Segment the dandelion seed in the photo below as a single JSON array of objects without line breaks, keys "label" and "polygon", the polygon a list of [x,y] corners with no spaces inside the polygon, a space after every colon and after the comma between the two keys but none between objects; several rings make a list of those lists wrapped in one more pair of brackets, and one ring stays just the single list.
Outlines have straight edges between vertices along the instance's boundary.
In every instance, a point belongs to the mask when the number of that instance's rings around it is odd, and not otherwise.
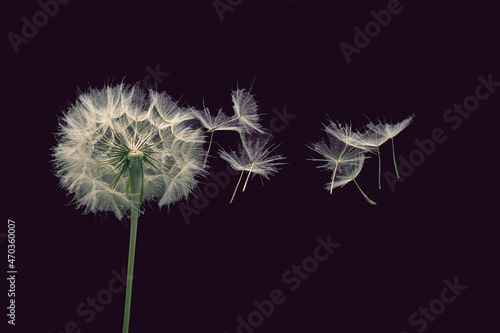
[{"label": "dandelion seed", "polygon": [[230,120],[228,116],[222,112],[222,109],[220,109],[215,117],[211,115],[209,109],[204,106],[202,113],[193,109],[193,113],[197,119],[199,119],[202,125],[207,131],[210,135],[209,146],[205,157],[203,166],[205,167],[209,154],[212,145],[213,137],[215,131],[221,131],[225,130],[234,131],[240,132],[241,128],[240,125],[235,122]]},{"label": "dandelion seed", "polygon": [[248,134],[250,133],[257,132],[263,134],[265,133],[261,126],[259,122],[258,106],[254,96],[244,89],[238,89],[234,91],[233,90],[232,95],[233,109],[235,114],[223,125],[236,122],[239,126],[240,133],[244,133]]},{"label": "dandelion seed", "polygon": [[[363,153],[359,153],[356,163],[351,163],[347,165],[342,166],[343,170],[338,175],[338,180],[335,185],[335,187],[342,187],[351,181],[353,181],[365,199],[372,205],[376,205],[376,203],[369,198],[362,190],[356,181],[356,178],[362,170],[366,157]],[[329,183],[326,184],[326,189],[330,188],[329,187]]]},{"label": "dandelion seed", "polygon": [[209,147],[204,162],[204,166],[205,166],[212,143],[214,132],[225,130],[235,131],[241,134],[247,134],[255,132],[262,134],[265,133],[260,124],[259,125],[258,105],[253,95],[243,89],[237,89],[231,93],[233,105],[233,109],[235,113],[232,117],[228,117],[220,108],[218,114],[214,117],[211,115],[208,109],[204,107],[204,111],[196,113],[195,114],[210,135]]},{"label": "dandelion seed", "polygon": [[[335,162],[325,155],[325,159],[311,159],[315,161],[324,161],[328,162],[320,167],[330,170],[333,168],[334,172],[332,176],[332,181],[327,183],[324,188],[331,193],[333,189],[339,187],[343,187],[349,182],[353,181],[365,199],[372,205],[376,205],[376,203],[369,198],[362,190],[356,180],[356,178],[362,170],[366,157],[361,150],[357,149],[352,151],[351,156],[346,160],[339,162]],[[325,153],[329,155],[330,151],[325,152],[324,149],[314,150],[321,154]]]},{"label": "dandelion seed", "polygon": [[358,149],[365,150],[369,150],[372,148],[365,145],[363,142],[362,134],[357,131],[353,131],[351,125],[344,124],[344,125],[330,121],[329,124],[324,125],[324,130],[327,134],[332,136],[343,142],[347,145]]},{"label": "dandelion seed", "polygon": [[323,156],[323,158],[312,158],[311,161],[324,162],[317,167],[332,172],[331,181],[326,184],[325,189],[332,194],[334,188],[344,186],[351,181],[353,181],[367,201],[372,205],[376,205],[361,189],[355,179],[360,173],[366,159],[365,152],[371,151],[372,147],[364,144],[361,133],[352,131],[351,125],[341,125],[331,121],[324,126],[323,130],[327,135],[328,141],[322,140],[307,146],[314,151]]},{"label": "dandelion seed", "polygon": [[395,157],[394,138],[397,135],[402,131],[413,121],[414,115],[411,115],[402,121],[398,123],[394,124],[390,123],[384,123],[380,122],[377,124],[370,122],[367,126],[368,129],[376,133],[380,136],[386,138],[386,140],[391,139],[394,165],[397,177],[400,178]]},{"label": "dandelion seed", "polygon": [[328,125],[325,125],[323,130],[326,132],[328,139],[328,143],[324,140],[307,146],[311,149],[324,156],[321,159],[315,158],[309,160],[323,162],[325,163],[317,167],[332,171],[331,183],[329,191],[331,195],[335,186],[335,179],[340,166],[354,164],[358,162],[359,154],[362,149],[357,147],[361,147],[358,143],[358,137],[352,135],[351,129],[346,127],[342,128],[332,122]]},{"label": "dandelion seed", "polygon": [[226,152],[224,149],[219,152],[221,158],[227,161],[233,169],[241,171],[241,174],[230,201],[232,203],[244,173],[246,170],[248,174],[242,191],[244,191],[247,185],[250,175],[259,175],[267,179],[272,175],[277,172],[277,166],[285,163],[279,162],[285,158],[281,155],[271,155],[272,151],[277,147],[271,146],[266,147],[269,137],[265,140],[257,136],[250,137],[242,134],[242,144],[239,144],[237,151]]},{"label": "dandelion seed", "polygon": [[376,153],[377,151],[379,169],[378,170],[378,177],[379,189],[381,189],[381,164],[380,151],[379,147],[389,139],[388,137],[372,130],[368,129],[368,130],[361,134],[360,140],[360,144],[366,147],[376,148]]}]

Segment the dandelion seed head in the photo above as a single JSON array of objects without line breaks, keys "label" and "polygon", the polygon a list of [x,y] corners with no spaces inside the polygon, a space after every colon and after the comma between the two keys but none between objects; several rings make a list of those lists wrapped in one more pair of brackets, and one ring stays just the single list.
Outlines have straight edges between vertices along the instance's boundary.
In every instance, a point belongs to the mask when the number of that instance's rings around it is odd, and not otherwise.
[{"label": "dandelion seed head", "polygon": [[84,213],[103,211],[112,211],[119,220],[125,216],[130,208],[130,196],[128,192],[128,162],[141,160],[143,169],[143,200],[158,200],[159,207],[171,204],[189,195],[196,184],[196,178],[207,172],[202,168],[204,135],[192,111],[181,107],[169,95],[151,90],[146,92],[136,86],[121,85],[107,86],[102,89],[92,89],[80,94],[77,100],[64,115],[59,126],[58,145],[53,148],[54,165],[62,187],[72,194],[77,207],[85,207]]}]

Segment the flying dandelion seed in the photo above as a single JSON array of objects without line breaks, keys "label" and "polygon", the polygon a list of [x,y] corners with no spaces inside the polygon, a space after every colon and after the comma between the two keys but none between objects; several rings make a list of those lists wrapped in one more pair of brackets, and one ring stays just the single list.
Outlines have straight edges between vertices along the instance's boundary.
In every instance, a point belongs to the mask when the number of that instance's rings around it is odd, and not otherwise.
[{"label": "flying dandelion seed", "polygon": [[226,152],[224,149],[219,152],[221,158],[225,160],[230,164],[232,168],[241,172],[240,176],[230,201],[232,203],[240,183],[245,171],[248,173],[242,192],[244,192],[248,182],[250,175],[259,175],[267,179],[272,175],[277,172],[277,166],[285,163],[279,162],[285,158],[280,155],[270,155],[276,147],[268,146],[267,143],[270,136],[265,140],[257,136],[250,137],[246,135],[242,135],[242,144],[239,144],[237,151]]},{"label": "flying dandelion seed", "polygon": [[328,124],[324,124],[323,130],[327,135],[328,141],[322,139],[321,141],[307,145],[311,149],[324,157],[322,158],[313,158],[309,160],[324,163],[318,167],[332,172],[331,181],[326,185],[326,189],[332,194],[334,188],[338,187],[342,187],[349,182],[353,181],[367,201],[374,206],[375,204],[361,189],[355,179],[360,173],[365,161],[366,157],[365,153],[377,151],[379,166],[378,179],[380,190],[381,186],[381,163],[379,147],[388,140],[392,139],[394,165],[397,171],[394,148],[394,142],[393,138],[408,126],[411,122],[414,116],[412,115],[401,122],[394,125],[380,122],[379,124],[369,123],[365,132],[354,131],[351,125],[336,123],[330,120]]},{"label": "flying dandelion seed", "polygon": [[322,162],[325,163],[317,167],[332,171],[331,181],[325,185],[325,188],[331,195],[334,188],[345,186],[349,182],[353,181],[365,199],[372,205],[376,205],[361,189],[359,185],[355,180],[361,171],[363,167],[366,157],[363,150],[349,145],[342,141],[332,135],[328,135],[329,143],[328,145],[324,140],[313,144],[308,147],[324,157],[322,158],[313,158],[309,160]]},{"label": "flying dandelion seed", "polygon": [[[391,139],[394,165],[397,177],[400,178],[395,157],[394,138],[397,135],[407,127],[413,120],[415,115],[411,115],[402,121],[398,123],[394,124],[390,123],[383,123],[379,121],[379,123],[375,124],[371,122],[366,127],[380,137],[386,138],[386,140]],[[380,172],[379,174],[379,188],[380,186]]]},{"label": "flying dandelion seed", "polygon": [[237,89],[231,93],[234,115],[230,117],[223,113],[221,108],[215,117],[211,115],[210,111],[204,107],[204,112],[199,112],[195,113],[202,124],[210,135],[209,146],[205,157],[204,164],[205,165],[212,145],[213,137],[215,131],[235,131],[241,134],[247,134],[256,132],[261,134],[265,133],[259,122],[258,107],[257,103],[253,95],[248,92],[244,89]]},{"label": "flying dandelion seed", "polygon": [[[369,198],[362,190],[359,185],[356,181],[356,178],[360,173],[363,167],[366,156],[362,153],[358,151],[358,154],[356,162],[345,165],[341,165],[341,169],[337,176],[338,179],[334,186],[335,187],[342,187],[351,181],[353,181],[365,199],[372,205],[376,205],[376,203]],[[330,186],[330,183],[327,183],[325,187],[328,190]]]},{"label": "flying dandelion seed", "polygon": [[378,159],[378,177],[379,189],[381,189],[381,164],[380,151],[379,147],[389,139],[388,137],[372,130],[369,129],[362,133],[360,139],[360,143],[365,147],[375,148],[377,153]]},{"label": "flying dandelion seed", "polygon": [[233,90],[232,95],[233,109],[235,114],[233,116],[229,121],[231,122],[236,121],[240,126],[242,133],[251,133],[256,132],[264,134],[265,132],[259,122],[258,105],[254,97],[250,92],[243,89],[238,89],[234,91]]},{"label": "flying dandelion seed", "polygon": [[361,193],[370,204],[377,205],[361,189],[355,179],[362,170],[366,157],[364,152],[369,152],[374,148],[369,145],[366,145],[362,134],[357,131],[353,131],[351,126],[346,124],[342,125],[329,120],[329,123],[324,125],[323,131],[327,134],[328,141],[324,140],[308,145],[308,147],[324,158],[312,158],[308,160],[324,163],[317,167],[332,172],[331,181],[326,184],[325,189],[332,194],[334,188],[341,187],[352,181],[354,182]]},{"label": "flying dandelion seed", "polygon": [[372,149],[371,147],[364,144],[362,134],[358,131],[353,131],[352,126],[345,124],[344,125],[330,121],[328,124],[324,125],[324,130],[327,134],[332,136],[343,142],[348,146],[359,149],[368,151]]},{"label": "flying dandelion seed", "polygon": [[307,146],[324,157],[322,159],[314,158],[309,160],[323,162],[325,163],[318,168],[323,168],[332,171],[331,183],[329,190],[331,195],[335,186],[335,180],[340,167],[357,163],[359,158],[359,153],[364,150],[364,146],[360,145],[359,140],[360,136],[356,133],[353,134],[351,127],[347,125],[343,127],[332,122],[327,125],[325,125],[323,130],[326,132],[328,139],[328,143],[324,140]]}]

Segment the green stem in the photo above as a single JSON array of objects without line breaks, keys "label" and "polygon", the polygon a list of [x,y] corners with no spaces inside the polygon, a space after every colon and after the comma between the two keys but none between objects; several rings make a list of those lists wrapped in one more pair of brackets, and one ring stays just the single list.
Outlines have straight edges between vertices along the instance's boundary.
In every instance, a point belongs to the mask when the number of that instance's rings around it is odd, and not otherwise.
[{"label": "green stem", "polygon": [[123,329],[122,333],[128,333],[129,328],[131,305],[132,289],[133,275],[135,256],[138,220],[142,196],[143,180],[142,159],[142,155],[136,156],[129,156],[128,157],[130,161],[129,166],[129,181],[131,200],[131,219],[130,232],[129,253],[128,260],[127,279],[125,303]]},{"label": "green stem", "polygon": [[379,189],[381,189],[381,161],[379,148],[377,145],[377,150],[379,166],[378,179],[379,185]]},{"label": "green stem", "polygon": [[375,205],[377,204],[373,201],[363,192],[358,184],[354,178],[353,180],[354,182],[358,188],[361,193],[370,204]]},{"label": "green stem", "polygon": [[395,155],[394,141],[393,138],[391,138],[392,144],[393,157],[394,165],[396,173],[398,179],[400,178],[397,165]]},{"label": "green stem", "polygon": [[238,188],[243,175],[245,170],[243,170],[240,176],[234,191],[230,201],[231,204],[234,198]]},{"label": "green stem", "polygon": [[210,138],[209,145],[204,161],[203,168],[205,168],[208,156],[209,156],[209,151],[210,151],[213,139],[214,131],[212,131],[211,134]]}]

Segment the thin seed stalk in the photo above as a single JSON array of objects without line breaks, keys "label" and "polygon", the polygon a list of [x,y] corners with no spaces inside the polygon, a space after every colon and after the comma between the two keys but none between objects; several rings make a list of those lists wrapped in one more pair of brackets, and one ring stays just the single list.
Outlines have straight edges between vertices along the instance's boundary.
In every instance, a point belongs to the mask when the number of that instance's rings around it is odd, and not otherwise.
[{"label": "thin seed stalk", "polygon": [[204,161],[203,168],[207,167],[206,166],[206,163],[208,158],[212,143],[213,139],[214,131],[211,132],[211,133],[209,145]]},{"label": "thin seed stalk", "polygon": [[379,165],[378,176],[379,189],[381,189],[381,160],[379,147],[377,145],[377,152]]},{"label": "thin seed stalk", "polygon": [[354,182],[358,188],[361,193],[368,202],[373,205],[375,205],[377,204],[373,201],[363,192],[358,184],[354,178],[353,180]]},{"label": "thin seed stalk", "polygon": [[392,144],[393,157],[394,165],[396,173],[398,179],[400,178],[397,165],[395,155],[394,141],[393,138],[391,138]]},{"label": "thin seed stalk", "polygon": [[334,182],[335,177],[337,168],[338,166],[338,162],[337,162],[334,169],[332,177],[332,180],[330,188],[330,194],[332,194]]},{"label": "thin seed stalk", "polygon": [[126,294],[125,301],[124,319],[123,326],[123,333],[129,333],[129,328],[131,305],[132,289],[133,275],[135,256],[136,241],[137,235],[138,220],[141,202],[141,195],[143,183],[142,166],[142,156],[136,158],[132,158],[129,156],[130,163],[129,164],[129,184],[131,199],[131,216],[130,235],[129,250],[127,274]]},{"label": "thin seed stalk", "polygon": [[231,204],[234,198],[240,183],[243,176],[245,170],[242,170],[242,172],[240,176],[234,191],[230,200],[230,202]]},{"label": "thin seed stalk", "polygon": [[244,192],[246,188],[247,184],[251,174],[254,164],[252,162],[252,164],[251,168],[250,168],[245,182],[243,187],[242,192]]},{"label": "thin seed stalk", "polygon": [[237,120],[242,116],[238,116],[237,118],[230,119],[216,126],[209,130],[211,131],[212,131],[212,132],[216,130],[222,126]]},{"label": "thin seed stalk", "polygon": [[341,153],[340,154],[338,159],[336,163],[332,178],[332,181],[330,189],[330,194],[332,194],[334,182],[336,172],[337,168],[338,165],[341,160],[341,158],[346,149],[347,145],[347,143],[345,143],[344,147]]}]

